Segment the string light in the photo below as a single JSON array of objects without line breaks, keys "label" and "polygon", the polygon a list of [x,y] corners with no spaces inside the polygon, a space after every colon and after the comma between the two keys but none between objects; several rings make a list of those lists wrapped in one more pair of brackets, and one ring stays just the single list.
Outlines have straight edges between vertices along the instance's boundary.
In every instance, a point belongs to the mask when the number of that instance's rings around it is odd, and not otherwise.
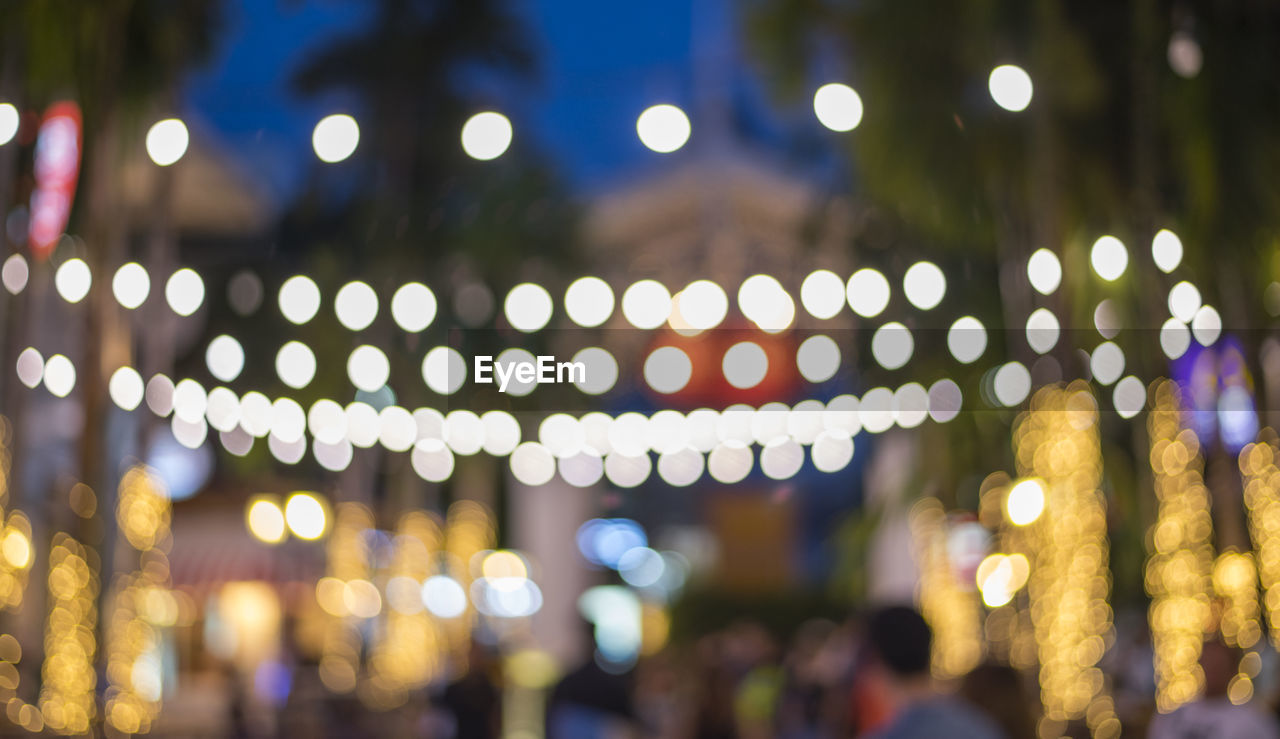
[{"label": "string light", "polygon": [[1013,439],[1019,475],[1038,477],[1044,492],[1043,514],[1022,528],[1026,536],[1020,549],[1032,563],[1028,589],[1031,600],[1031,620],[1039,654],[1041,697],[1045,712],[1043,731],[1073,719],[1085,718],[1095,737],[1116,737],[1121,729],[1098,664],[1113,636],[1111,609],[1107,601],[1110,587],[1105,502],[1100,489],[1102,470],[1097,403],[1086,383],[1078,381],[1065,386],[1045,386],[1032,397],[1030,408],[1015,420]]},{"label": "string light", "polygon": [[1204,483],[1199,442],[1193,431],[1182,427],[1180,394],[1172,381],[1157,383],[1153,393],[1154,404],[1147,420],[1150,448],[1149,461],[1154,475],[1158,512],[1149,540],[1151,549],[1145,572],[1146,589],[1152,599],[1149,614],[1154,654],[1157,710],[1167,713],[1195,697],[1204,685],[1204,674],[1198,663],[1206,626],[1211,618],[1212,524],[1208,490]]},{"label": "string light", "polygon": [[981,638],[980,607],[972,589],[961,586],[948,553],[946,513],[937,498],[925,498],[914,505],[909,515],[912,541],[920,567],[918,594],[922,614],[932,627],[934,634],[931,664],[933,674],[940,679],[956,678],[967,673],[977,665],[984,653]]},{"label": "string light", "polygon": [[47,583],[48,587],[49,613],[45,634],[39,709],[47,728],[59,734],[78,735],[87,733],[97,713],[95,694],[97,675],[95,671],[98,580],[98,563],[96,554],[65,533],[59,532],[52,537]]}]

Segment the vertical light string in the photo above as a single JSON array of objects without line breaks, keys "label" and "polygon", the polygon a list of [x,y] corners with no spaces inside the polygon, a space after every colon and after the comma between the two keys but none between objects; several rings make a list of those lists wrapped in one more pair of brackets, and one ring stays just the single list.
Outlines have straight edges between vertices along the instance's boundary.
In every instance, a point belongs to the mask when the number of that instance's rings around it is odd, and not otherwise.
[{"label": "vertical light string", "polygon": [[371,680],[387,694],[385,703],[399,706],[407,700],[408,691],[422,687],[437,674],[440,665],[442,637],[434,619],[426,609],[422,597],[422,584],[432,573],[432,559],[440,550],[442,534],[436,518],[422,511],[409,511],[401,516],[396,531],[386,587],[388,605],[382,637],[374,648],[370,661]]},{"label": "vertical light string", "polygon": [[[471,500],[460,500],[452,504],[448,510],[445,531],[446,565],[451,576],[460,583],[468,595],[472,595],[472,585],[478,573],[480,564],[476,555],[493,548],[497,542],[493,515],[485,505]],[[448,620],[444,625],[449,642],[451,655],[457,665],[467,665],[472,633],[477,616],[473,603],[474,598],[469,597],[465,612],[458,618]]]},{"label": "vertical light string", "polygon": [[52,538],[48,579],[49,613],[44,642],[45,654],[42,666],[42,685],[39,698],[39,709],[48,728],[57,734],[74,735],[87,733],[96,714],[95,690],[96,686],[95,656],[97,649],[95,633],[98,617],[96,602],[99,588],[97,555],[64,532],[58,532]]},{"label": "vertical light string", "polygon": [[1239,454],[1239,464],[1245,479],[1244,497],[1250,533],[1256,558],[1257,568],[1264,594],[1263,605],[1272,645],[1280,650],[1280,469],[1276,466],[1280,458],[1275,431],[1266,427],[1259,433],[1258,443],[1246,445]]},{"label": "vertical light string", "polygon": [[975,590],[970,584],[960,582],[948,554],[947,541],[947,517],[942,505],[936,498],[924,498],[914,505],[909,514],[909,524],[917,562],[920,572],[918,597],[922,614],[934,632],[931,668],[936,677],[946,679],[962,676],[978,664],[983,652],[981,636],[980,607]]},{"label": "vertical light string", "polygon": [[133,571],[118,576],[112,584],[105,638],[108,685],[104,713],[108,725],[126,734],[147,733],[160,709],[163,690],[163,630],[177,622],[178,604],[169,588],[170,577],[167,551],[171,543],[171,502],[158,478],[144,466],[138,465],[127,471],[120,482],[116,516],[118,527],[132,551],[137,553],[137,565]]},{"label": "vertical light string", "polygon": [[318,582],[316,591],[318,602],[330,617],[324,634],[319,674],[325,686],[334,692],[345,693],[356,689],[361,667],[361,650],[363,642],[360,626],[361,619],[376,616],[381,602],[371,604],[368,600],[379,597],[377,591],[370,582],[371,559],[366,534],[374,525],[371,512],[360,503],[348,502],[337,506],[334,525],[327,544],[328,574]]},{"label": "vertical light string", "polygon": [[1108,598],[1110,587],[1105,501],[1100,489],[1102,470],[1097,403],[1087,383],[1077,381],[1066,386],[1054,385],[1043,387],[1032,398],[1029,410],[1020,415],[1014,425],[1013,440],[1019,474],[1043,480],[1045,502],[1044,513],[1029,527],[1027,554],[1033,561],[1028,586],[1032,620],[1040,666],[1041,695],[1045,713],[1040,733],[1055,735],[1064,722],[1083,717],[1095,737],[1118,737],[1121,728],[1098,663],[1114,636]]},{"label": "vertical light string", "polygon": [[1212,619],[1212,523],[1208,490],[1203,480],[1203,463],[1198,440],[1193,431],[1183,427],[1179,390],[1172,381],[1159,381],[1153,392],[1153,406],[1147,421],[1150,444],[1150,461],[1158,507],[1157,520],[1148,537],[1149,556],[1145,574],[1146,589],[1151,598],[1149,618],[1153,644],[1156,681],[1156,702],[1159,712],[1169,712],[1195,697],[1204,684],[1204,674],[1198,662],[1206,630]]}]

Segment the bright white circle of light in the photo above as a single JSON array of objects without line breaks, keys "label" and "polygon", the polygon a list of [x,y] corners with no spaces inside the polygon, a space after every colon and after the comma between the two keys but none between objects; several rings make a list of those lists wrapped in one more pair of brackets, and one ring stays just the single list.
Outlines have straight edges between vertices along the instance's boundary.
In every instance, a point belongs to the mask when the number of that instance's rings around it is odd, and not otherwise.
[{"label": "bright white circle of light", "polygon": [[[241,398],[241,419],[240,426],[252,436],[260,438],[270,433],[272,422],[273,407],[271,401],[264,395],[255,391],[250,391]],[[152,393],[149,384],[147,398],[150,405]]]},{"label": "bright white circle of light", "polygon": [[569,414],[563,413],[552,413],[543,419],[538,428],[538,441],[557,458],[562,458],[574,455],[581,451],[585,443],[585,434],[578,420]]},{"label": "bright white circle of light", "polygon": [[655,451],[660,453],[682,449],[690,446],[689,431],[685,416],[678,411],[671,409],[664,409],[651,416],[647,428],[647,446]]},{"label": "bright white circle of light", "polygon": [[643,374],[648,385],[658,393],[669,394],[677,392],[686,386],[692,376],[693,368],[689,356],[682,350],[673,346],[665,346],[657,348],[646,358],[643,368]]},{"label": "bright white circle of light", "polygon": [[830,473],[844,469],[851,462],[854,452],[854,442],[852,438],[843,434],[825,431],[820,434],[811,447],[811,457],[815,467],[820,471]]},{"label": "bright white circle of light", "polygon": [[1030,374],[1026,367],[1019,362],[1014,361],[1001,366],[997,371],[994,378],[994,393],[997,400],[1004,405],[1010,407],[1020,404],[1029,395],[1031,388],[1031,379]]},{"label": "bright white circle of light", "polygon": [[1122,327],[1122,321],[1120,312],[1116,307],[1115,302],[1108,298],[1103,300],[1095,307],[1093,319],[1095,327],[1103,338],[1110,339],[1118,335]]},{"label": "bright white circle of light", "polygon": [[337,163],[349,158],[358,147],[360,135],[358,123],[352,116],[345,114],[332,114],[321,119],[313,129],[312,141],[313,149],[320,160],[327,163]]},{"label": "bright white circle of light", "polygon": [[894,424],[894,393],[886,387],[875,387],[866,392],[858,405],[858,414],[861,426],[871,433],[881,433],[889,429]]},{"label": "bright white circle of light", "polygon": [[717,438],[721,441],[736,441],[749,445],[755,440],[752,432],[753,418],[756,412],[751,406],[743,404],[736,404],[731,406],[718,416],[716,427]]},{"label": "bright white circle of light", "polygon": [[1026,109],[1032,100],[1033,92],[1032,80],[1025,70],[1015,65],[1003,65],[995,67],[990,74],[988,82],[989,91],[993,100],[1002,108],[1011,112],[1019,112]]},{"label": "bright white circle of light", "polygon": [[1060,335],[1060,324],[1055,314],[1045,308],[1039,308],[1028,317],[1025,328],[1026,338],[1029,346],[1038,354],[1044,354],[1051,350],[1058,342]]},{"label": "bright white circle of light", "polygon": [[219,386],[209,391],[207,399],[206,417],[210,426],[221,432],[228,432],[238,427],[241,414],[240,402],[238,396],[228,388]]},{"label": "bright white circle of light", "polygon": [[511,396],[522,397],[528,395],[538,386],[537,372],[524,376],[528,379],[521,379],[515,369],[523,365],[536,366],[537,358],[530,352],[520,347],[512,347],[501,352],[494,361],[495,366],[494,381],[497,382],[497,368],[502,367],[503,371],[508,373],[509,380],[506,389],[506,393]]},{"label": "bright white circle of light", "polygon": [[350,464],[354,457],[354,450],[352,444],[344,438],[334,443],[325,443],[314,439],[312,449],[313,455],[319,465],[327,470],[338,472],[345,470]]},{"label": "bright white circle of light", "polygon": [[641,113],[637,120],[636,129],[641,142],[648,148],[659,153],[670,153],[679,149],[689,140],[691,133],[691,125],[688,117],[680,108],[669,104],[658,104],[650,107]]},{"label": "bright white circle of light", "polygon": [[189,144],[189,133],[187,128],[181,120],[174,118],[157,121],[150,128],[145,138],[145,147],[149,156],[153,162],[159,166],[169,166],[179,161],[186,152]]},{"label": "bright white circle of light", "polygon": [[0,269],[0,279],[8,293],[16,295],[26,287],[29,277],[29,266],[24,256],[18,252],[7,257]]},{"label": "bright white circle of light", "polygon": [[827,403],[823,413],[822,420],[823,430],[839,433],[852,437],[862,430],[862,425],[860,415],[860,400],[852,395],[847,394],[838,396]]},{"label": "bright white circle of light", "polygon": [[533,487],[543,485],[552,479],[556,471],[556,461],[554,456],[542,445],[536,442],[523,442],[514,449],[508,459],[513,476],[522,484]]},{"label": "bright white circle of light", "polygon": [[857,127],[863,116],[863,103],[857,92],[847,85],[839,83],[828,83],[818,88],[813,99],[814,112],[820,123],[828,129],[839,132],[847,132]]},{"label": "bright white circle of light", "polygon": [[828,380],[840,369],[841,353],[836,342],[828,336],[817,334],[809,337],[802,342],[797,351],[797,366],[801,375],[811,383],[819,383]]},{"label": "bright white circle of light", "polygon": [[399,406],[392,405],[384,408],[378,413],[378,440],[387,449],[394,452],[401,452],[408,451],[414,444],[417,439],[418,425],[412,414],[406,409]]},{"label": "bright white circle of light", "polygon": [[528,333],[538,331],[547,325],[551,318],[553,310],[553,302],[551,296],[545,288],[533,283],[521,283],[510,290],[504,302],[504,313],[511,326],[522,332]]},{"label": "bright white circle of light", "polygon": [[241,374],[245,363],[245,354],[242,346],[239,341],[228,335],[224,334],[218,336],[211,341],[206,350],[206,363],[211,375],[223,382],[232,382]]},{"label": "bright white circle of light", "polygon": [[442,441],[446,440],[445,421],[445,415],[435,408],[421,407],[414,410],[412,414],[416,425],[416,439],[438,439]]},{"label": "bright white circle of light", "polygon": [[109,394],[115,404],[123,410],[132,411],[140,405],[144,396],[144,384],[140,374],[130,366],[122,366],[113,373],[109,381]]},{"label": "bright white circle of light", "polygon": [[244,457],[252,450],[254,437],[247,432],[242,427],[238,426],[228,432],[219,432],[219,439],[224,449],[231,454],[238,457]]},{"label": "bright white circle of light", "polygon": [[305,412],[299,403],[290,398],[277,398],[271,405],[270,420],[271,429],[269,433],[287,444],[293,444],[304,437],[307,423]]},{"label": "bright white circle of light", "polygon": [[300,325],[310,321],[319,310],[321,299],[319,288],[314,281],[303,275],[296,275],[286,280],[281,286],[278,296],[278,302],[282,315],[292,323]]},{"label": "bright white circle of light", "polygon": [[600,455],[604,455],[614,451],[608,437],[614,419],[607,414],[599,411],[593,411],[584,415],[579,419],[584,435],[586,447]]},{"label": "bright white circle of light", "polygon": [[1159,338],[1162,350],[1168,359],[1176,359],[1182,356],[1190,346],[1191,338],[1191,332],[1185,323],[1171,317],[1161,326]]},{"label": "bright white circle of light", "polygon": [[622,300],[623,317],[635,327],[641,329],[654,329],[666,322],[671,312],[671,294],[661,283],[648,279],[635,282],[624,292]]},{"label": "bright white circle of light", "polygon": [[858,315],[867,318],[878,316],[888,305],[891,293],[890,284],[883,274],[873,268],[863,268],[855,272],[847,283],[846,294],[849,305]]},{"label": "bright white circle of light", "polygon": [[665,452],[659,455],[657,465],[658,474],[666,484],[677,487],[684,487],[692,484],[700,478],[705,468],[705,460],[702,454],[691,448],[686,448],[679,450]]},{"label": "bright white circle of light", "polygon": [[437,346],[428,351],[424,359],[422,367],[423,378],[429,389],[438,394],[448,395],[457,391],[465,380],[467,375],[466,362],[459,352],[447,346]]},{"label": "bright white circle of light", "polygon": [[358,331],[368,327],[376,318],[379,302],[376,292],[366,282],[352,281],[341,287],[334,298],[334,309],[336,317],[343,326],[352,331]]},{"label": "bright white circle of light", "polygon": [[150,288],[150,280],[146,269],[136,262],[131,262],[123,265],[118,269],[113,277],[112,286],[113,293],[118,303],[127,309],[136,309],[145,301],[149,294]]},{"label": "bright white circle of light", "polygon": [[349,379],[356,388],[368,392],[376,392],[386,385],[389,378],[390,368],[389,362],[385,354],[379,348],[369,345],[361,345],[351,352],[348,359],[347,370]]},{"label": "bright white circle of light", "polygon": [[1191,323],[1191,328],[1193,335],[1197,342],[1206,347],[1213,345],[1218,340],[1222,330],[1222,319],[1217,310],[1212,305],[1203,305],[1195,314]]},{"label": "bright white circle of light", "polygon": [[475,114],[465,122],[461,132],[461,144],[468,156],[481,161],[493,160],[502,155],[509,147],[513,138],[513,128],[508,118],[498,112],[486,111]]},{"label": "bright white circle of light", "polygon": [[333,445],[346,440],[348,431],[347,415],[343,407],[335,401],[328,399],[321,399],[314,402],[307,414],[307,426],[316,442]]},{"label": "bright white circle of light", "polygon": [[173,409],[173,402],[174,384],[169,378],[162,374],[156,374],[147,381],[144,393],[144,398],[149,409],[159,417],[167,416]]},{"label": "bright white circle of light", "polygon": [[88,294],[92,281],[91,273],[87,264],[81,258],[72,258],[60,265],[55,274],[55,287],[60,296],[69,303],[78,303]]},{"label": "bright white circle of light", "polygon": [[794,302],[783,286],[772,275],[756,274],[745,279],[738,290],[737,299],[741,313],[765,332],[775,333],[786,329],[795,318],[795,307]]},{"label": "bright white circle of light", "polygon": [[7,144],[15,137],[19,129],[20,123],[20,116],[16,106],[10,103],[0,103],[0,146]]},{"label": "bright white circle of light", "polygon": [[632,488],[647,480],[652,471],[652,462],[648,454],[629,455],[612,452],[605,457],[605,475],[614,486],[621,488]]},{"label": "bright white circle of light", "polygon": [[1124,244],[1114,236],[1104,235],[1095,241],[1091,249],[1090,256],[1091,265],[1095,273],[1104,280],[1110,282],[1119,279],[1126,270],[1128,262],[1128,252]]},{"label": "bright white circle of light", "polygon": [[365,403],[356,401],[348,404],[345,409],[347,424],[347,438],[355,446],[362,448],[369,448],[377,444],[380,428],[380,423],[378,413],[373,407]]},{"label": "bright white circle of light", "polygon": [[1032,286],[1036,291],[1046,295],[1053,293],[1060,286],[1062,275],[1061,262],[1055,253],[1045,248],[1039,248],[1029,257],[1027,267],[1028,278]]},{"label": "bright white circle of light", "polygon": [[614,294],[608,283],[597,277],[581,277],[571,283],[565,292],[564,301],[565,310],[570,319],[577,325],[590,328],[603,324],[613,313],[615,302]]},{"label": "bright white circle of light", "polygon": [[190,423],[194,423],[203,419],[207,410],[207,394],[204,388],[196,381],[188,378],[180,381],[176,384],[173,394],[173,409],[175,415]]},{"label": "bright white circle of light", "polygon": [[929,401],[928,391],[919,383],[912,382],[902,385],[894,394],[894,414],[895,422],[902,428],[913,428],[920,425],[928,417]]},{"label": "bright white circle of light", "polygon": [[721,323],[727,315],[729,305],[727,295],[719,285],[709,280],[698,280],[689,284],[680,294],[678,311],[690,328],[697,330],[704,330],[713,328]]},{"label": "bright white circle of light", "polygon": [[798,473],[804,462],[804,448],[794,440],[786,437],[781,437],[774,440],[765,445],[760,454],[760,469],[770,479],[781,480],[789,479]]},{"label": "bright white circle of light", "polygon": [[1168,305],[1170,313],[1173,317],[1184,323],[1190,323],[1202,305],[1202,300],[1200,292],[1191,282],[1181,281],[1172,287],[1168,295]]},{"label": "bright white circle of light", "polygon": [[886,369],[891,370],[902,368],[910,359],[914,350],[914,341],[910,330],[903,324],[899,322],[890,322],[879,327],[873,335],[871,343],[872,354],[877,363]]},{"label": "bright white circle of light", "polygon": [[1103,385],[1110,385],[1120,378],[1125,368],[1125,355],[1119,346],[1113,342],[1108,341],[1101,344],[1092,352],[1090,359],[1090,369],[1095,381]]},{"label": "bright white circle of light", "polygon": [[905,296],[912,305],[921,310],[929,310],[937,306],[945,295],[947,285],[945,276],[940,268],[930,262],[922,261],[914,264],[908,269],[903,278],[903,287]]},{"label": "bright white circle of light", "polygon": [[583,488],[596,484],[604,475],[604,467],[602,457],[589,450],[583,450],[573,455],[558,459],[558,468],[562,479],[574,487]]},{"label": "bright white circle of light", "polygon": [[710,452],[707,459],[707,469],[712,478],[723,484],[734,484],[746,478],[751,472],[754,462],[754,456],[750,447],[738,441],[719,442]]},{"label": "bright white circle of light", "polygon": [[307,345],[297,341],[289,341],[278,350],[275,360],[276,373],[284,384],[295,389],[300,389],[307,386],[314,378],[318,366],[313,352]]},{"label": "bright white circle of light", "polygon": [[796,404],[788,415],[787,426],[787,434],[802,444],[812,444],[824,429],[824,418],[825,406],[823,402],[815,399],[806,399]]},{"label": "bright white circle of light", "polygon": [[1183,245],[1179,237],[1174,232],[1162,228],[1153,238],[1151,247],[1153,260],[1156,265],[1162,272],[1171,273],[1180,265],[1184,252]]},{"label": "bright white circle of light", "polygon": [[411,456],[411,463],[416,473],[425,480],[431,482],[441,482],[451,477],[455,464],[455,459],[453,453],[444,442],[438,439],[422,439],[415,442]]},{"label": "bright white circle of light", "polygon": [[173,273],[166,283],[165,293],[168,304],[175,313],[181,316],[189,316],[197,311],[203,302],[205,294],[205,287],[202,278],[193,270],[189,268],[182,268]]},{"label": "bright white circle of light", "polygon": [[61,354],[55,354],[46,361],[43,370],[43,381],[47,390],[56,397],[66,397],[74,388],[76,380],[76,371],[74,366],[68,358]]},{"label": "bright white circle of light", "polygon": [[733,345],[725,352],[722,362],[722,370],[727,381],[735,388],[744,389],[758,385],[767,375],[769,367],[768,356],[760,345],[754,342],[744,341]]},{"label": "bright white circle of light", "polygon": [[947,342],[949,350],[954,358],[962,364],[968,364],[977,360],[984,352],[987,345],[987,333],[985,328],[979,320],[971,316],[964,316],[954,322],[948,332]]},{"label": "bright white circle of light", "polygon": [[762,446],[778,438],[788,437],[790,408],[784,403],[774,401],[764,404],[751,415],[751,436],[754,441]]},{"label": "bright white circle of light", "polygon": [[934,383],[929,389],[929,415],[936,423],[946,423],[957,417],[962,407],[963,399],[962,393],[957,383],[950,379],[943,379]]},{"label": "bright white circle of light", "polygon": [[510,413],[500,410],[491,410],[486,412],[480,417],[484,427],[484,451],[493,456],[504,456],[511,453],[521,441],[521,430],[518,422]]},{"label": "bright white circle of light", "polygon": [[574,383],[582,392],[592,395],[602,394],[613,388],[617,381],[619,374],[619,368],[616,360],[610,352],[605,349],[597,347],[588,347],[577,352],[570,361],[575,364],[581,363],[585,369],[583,376],[574,378]]},{"label": "bright white circle of light", "polygon": [[1146,387],[1141,380],[1131,375],[1120,380],[1116,385],[1113,391],[1113,403],[1117,412],[1121,417],[1126,419],[1134,417],[1142,410],[1146,403],[1147,395]]},{"label": "bright white circle of light", "polygon": [[801,304],[813,317],[824,320],[832,318],[839,314],[846,302],[845,283],[837,274],[828,270],[816,270],[807,276],[801,285]]},{"label": "bright white circle of light", "polygon": [[435,295],[427,286],[416,282],[410,282],[400,287],[393,295],[391,305],[391,315],[398,326],[403,330],[414,333],[423,331],[434,321],[438,307]]},{"label": "bright white circle of light", "polygon": [[1010,522],[1017,526],[1027,526],[1039,519],[1045,508],[1045,492],[1041,481],[1034,479],[1026,479],[1018,482],[1010,488],[1005,500],[1005,512]]},{"label": "bright white circle of light", "polygon": [[284,507],[285,518],[289,529],[296,536],[305,540],[314,540],[320,538],[327,528],[327,516],[323,504],[312,494],[299,492],[289,496]]},{"label": "bright white circle of light", "polygon": [[649,449],[647,442],[647,432],[649,419],[642,414],[635,412],[626,412],[617,417],[610,426],[608,432],[608,441],[612,450],[624,456],[637,456],[644,455]]},{"label": "bright white circle of light", "polygon": [[207,438],[209,428],[207,423],[202,417],[193,421],[188,421],[176,415],[171,419],[171,432],[176,442],[189,449],[198,449],[204,443]]},{"label": "bright white circle of light", "polygon": [[434,575],[425,581],[422,588],[422,599],[425,606],[436,617],[447,619],[457,618],[465,612],[467,607],[467,600],[464,588],[454,579],[445,575]]}]

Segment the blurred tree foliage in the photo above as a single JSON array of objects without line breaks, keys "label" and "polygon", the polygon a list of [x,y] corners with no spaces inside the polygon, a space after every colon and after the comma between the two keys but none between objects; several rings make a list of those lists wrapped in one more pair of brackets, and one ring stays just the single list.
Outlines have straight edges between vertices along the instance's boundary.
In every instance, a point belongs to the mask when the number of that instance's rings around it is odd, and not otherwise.
[{"label": "blurred tree foliage", "polygon": [[[1272,325],[1261,300],[1266,285],[1280,277],[1280,187],[1276,177],[1280,156],[1280,4],[1248,0],[1204,1],[1010,0],[940,3],[923,0],[761,0],[750,5],[749,34],[780,99],[801,100],[826,81],[844,81],[859,91],[866,109],[860,127],[841,138],[855,182],[852,195],[868,212],[853,245],[862,261],[874,264],[902,251],[941,263],[951,282],[967,312],[1004,318],[986,358],[1005,356],[1031,364],[1036,358],[1020,335],[1026,318],[1039,305],[1052,309],[1067,330],[1053,353],[1065,378],[1088,373],[1081,354],[1103,340],[1093,329],[1094,307],[1108,298],[1124,321],[1119,341],[1127,356],[1127,371],[1147,380],[1169,372],[1154,332],[1168,315],[1165,302],[1169,284],[1188,275],[1257,358],[1262,326]],[[1107,420],[1108,480],[1119,535],[1117,585],[1141,593],[1141,539],[1152,513],[1139,494],[1146,435]],[[964,413],[949,427],[956,470],[1011,468],[1006,411]],[[994,105],[987,88],[989,71],[1006,62],[1024,67],[1034,82],[1034,97],[1028,110],[1013,114]],[[1130,268],[1117,283],[1103,283],[1088,269],[1088,248],[1104,232],[1119,236],[1129,248]],[[1052,296],[1039,296],[1027,284],[1025,259],[1041,246],[1056,251],[1064,265],[1063,286]],[[1175,230],[1187,248],[1180,276],[1165,277],[1153,265],[1148,244],[1160,227]],[[962,388],[976,387],[985,361],[967,378],[958,375]],[[966,409],[986,404],[966,396]]]}]

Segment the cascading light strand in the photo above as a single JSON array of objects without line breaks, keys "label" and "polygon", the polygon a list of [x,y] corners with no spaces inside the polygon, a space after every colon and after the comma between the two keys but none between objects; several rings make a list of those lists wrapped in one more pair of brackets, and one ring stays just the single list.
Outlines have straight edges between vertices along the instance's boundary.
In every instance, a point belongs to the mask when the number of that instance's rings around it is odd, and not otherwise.
[{"label": "cascading light strand", "polygon": [[909,515],[909,523],[914,547],[920,567],[920,577],[918,595],[922,614],[934,631],[933,651],[931,657],[931,668],[934,675],[942,679],[960,677],[977,665],[983,654],[979,602],[972,586],[962,587],[947,552],[947,517],[941,503],[935,498],[925,498],[914,505]]},{"label": "cascading light strand", "polygon": [[1173,381],[1162,381],[1153,389],[1153,407],[1147,421],[1150,444],[1149,458],[1158,506],[1157,520],[1148,537],[1149,553],[1145,575],[1146,590],[1151,597],[1149,617],[1154,653],[1157,710],[1167,713],[1195,697],[1204,684],[1204,675],[1198,663],[1206,627],[1212,615],[1211,589],[1214,558],[1211,541],[1212,523],[1208,491],[1203,478],[1203,462],[1197,437],[1182,425],[1180,393]]}]

